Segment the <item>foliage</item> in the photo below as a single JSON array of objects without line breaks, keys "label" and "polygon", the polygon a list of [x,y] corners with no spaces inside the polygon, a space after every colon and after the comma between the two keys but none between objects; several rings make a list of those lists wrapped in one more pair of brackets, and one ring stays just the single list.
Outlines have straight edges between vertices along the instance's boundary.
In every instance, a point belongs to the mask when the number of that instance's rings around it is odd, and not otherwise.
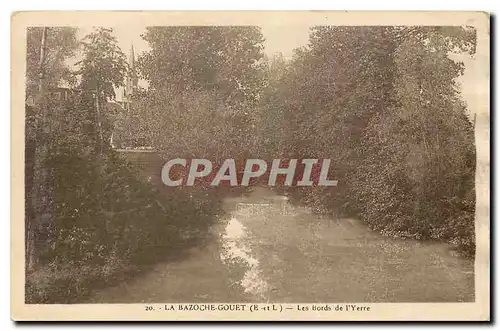
[{"label": "foliage", "polygon": [[78,47],[78,41],[76,37],[77,29],[69,27],[47,27],[46,37],[45,56],[43,63],[40,63],[40,57],[42,32],[44,28],[38,27],[28,27],[27,32],[26,83],[26,96],[35,95],[38,91],[38,86],[41,74],[40,69],[43,68],[44,78],[47,82],[49,87],[56,87],[62,79],[70,83],[73,82],[73,76],[71,70],[65,65],[65,60],[75,55]]},{"label": "foliage", "polygon": [[113,29],[99,27],[85,37],[82,42],[83,50],[83,59],[75,64],[80,69],[74,73],[80,77],[79,88],[83,93],[92,95],[95,102],[95,109],[92,105],[88,110],[95,116],[94,123],[94,138],[96,141],[96,151],[100,151],[103,147],[103,143],[110,140],[112,127],[109,123],[110,114],[106,113],[106,105],[109,100],[115,99],[115,89],[124,85],[124,78],[128,68],[125,56],[121,49],[119,48],[117,40],[112,34]]},{"label": "foliage", "polygon": [[[452,61],[447,54],[456,47],[440,31],[425,32],[409,34],[401,44],[395,54],[397,69],[395,80],[395,94],[399,102],[391,110],[392,116],[388,118],[379,116],[372,118],[365,134],[367,140],[363,147],[363,152],[374,157],[359,169],[360,186],[357,193],[362,200],[368,202],[375,201],[380,210],[369,208],[364,202],[361,214],[368,223],[388,233],[427,239],[431,238],[458,242],[469,251],[474,250],[474,186],[475,156],[473,126],[466,114],[468,110],[459,96],[455,79],[463,73],[463,64]],[[462,40],[463,49],[470,49],[467,40]],[[385,184],[372,184],[383,180]]]},{"label": "foliage", "polygon": [[[49,181],[35,184],[50,186],[51,195],[50,208],[51,217],[50,222],[41,226],[32,226],[33,241],[37,243],[36,266],[26,274],[26,301],[32,303],[70,303],[83,298],[94,288],[115,282],[121,277],[137,272],[162,259],[181,254],[184,247],[194,245],[204,237],[212,220],[219,212],[218,205],[220,195],[190,190],[164,188],[142,179],[137,169],[105,145],[97,150],[96,145],[105,142],[96,138],[96,111],[95,88],[98,87],[102,110],[114,110],[100,118],[103,124],[119,115],[115,110],[105,106],[105,102],[114,96],[113,88],[122,84],[126,67],[123,61],[123,55],[109,29],[98,29],[85,38],[83,58],[74,76],[80,82],[78,91],[73,89],[69,99],[63,102],[51,99],[50,94],[42,95],[41,105],[52,111],[46,113],[45,123],[50,123],[50,130],[43,130],[39,137],[47,147],[47,153],[42,155],[30,147],[36,142],[27,139],[27,160],[38,160],[49,176]],[[28,182],[36,181],[27,161],[26,177]],[[37,112],[39,104],[26,108],[31,112]],[[33,126],[36,121],[27,121],[27,126]],[[32,41],[40,45],[40,41],[33,37]],[[35,199],[27,193],[27,200]],[[161,158],[156,166],[161,167]]]},{"label": "foliage", "polygon": [[[465,27],[322,27],[311,29],[309,45],[296,51],[293,59],[278,79],[271,80],[264,94],[263,115],[266,119],[261,127],[265,153],[298,158],[332,158],[331,174],[339,181],[339,186],[333,188],[313,187],[289,189],[296,200],[311,206],[319,212],[340,212],[358,215],[373,228],[389,235],[417,238],[433,238],[457,243],[470,253],[474,251],[474,183],[475,159],[473,127],[464,103],[460,98],[456,78],[463,74],[463,64],[450,59],[449,53],[455,52],[475,54],[475,30]],[[281,123],[275,135],[265,124],[271,117]]]},{"label": "foliage", "polygon": [[[44,243],[41,250],[37,251],[39,264],[35,271],[27,275],[28,299],[32,302],[72,302],[76,296],[84,297],[95,285],[95,281],[105,284],[114,282],[117,276],[123,276],[128,273],[139,271],[147,266],[173,254],[180,254],[180,248],[187,243],[192,246],[207,230],[213,216],[218,213],[218,195],[201,205],[196,203],[192,191],[159,189],[141,179],[137,169],[110,149],[96,155],[93,151],[94,141],[82,130],[85,123],[92,125],[92,120],[85,119],[89,112],[81,109],[86,105],[84,98],[76,98],[73,103],[65,103],[58,112],[67,112],[65,117],[51,136],[49,156],[45,163],[52,175],[51,182],[54,193],[53,211],[55,218],[49,226],[37,229],[36,238]],[[183,237],[185,232],[194,230],[200,233],[187,242]]]},{"label": "foliage", "polygon": [[174,27],[148,27],[143,37],[148,43],[152,50],[139,57],[138,66],[143,78],[148,81],[150,89],[161,91],[167,89],[173,89],[177,93],[181,93],[185,90],[209,90],[215,92],[221,100],[228,103],[229,110],[236,109],[243,104],[251,103],[257,100],[262,83],[261,77],[263,41],[262,34],[259,27],[213,26],[187,27],[178,26]]},{"label": "foliage", "polygon": [[271,59],[265,58],[266,63],[265,78],[266,83],[258,110],[256,122],[258,143],[257,144],[260,157],[269,160],[277,157],[283,154],[285,148],[283,145],[285,141],[284,136],[286,131],[284,119],[284,112],[281,103],[284,97],[282,93],[285,89],[283,76],[287,73],[288,68],[288,64],[282,53],[274,55]]},{"label": "foliage", "polygon": [[[141,127],[132,135],[147,133],[154,147],[167,157],[208,157],[217,160],[228,157],[235,157],[243,151],[249,151],[255,142],[255,116],[254,111],[264,84],[263,65],[262,61],[263,37],[258,27],[204,27],[149,27],[143,37],[152,48],[138,59],[138,65],[141,75],[148,83],[148,91],[137,97],[136,111]],[[240,139],[247,136],[251,139]]]},{"label": "foliage", "polygon": [[118,88],[124,85],[124,77],[128,67],[126,61],[125,55],[119,47],[117,40],[112,34],[113,30],[109,28],[104,28],[100,27],[86,36],[81,43],[83,47],[83,59],[75,64],[80,69],[75,73],[80,76],[80,89],[90,91],[98,91],[103,99],[109,98],[114,99],[115,97],[114,87]]},{"label": "foliage", "polygon": [[[361,217],[370,227],[387,235],[420,239],[436,239],[455,243],[469,253],[474,253],[475,164],[474,131],[465,103],[461,99],[456,80],[464,71],[463,64],[449,59],[452,52],[475,54],[475,31],[467,27],[344,27],[320,26],[312,29],[308,46],[296,50],[292,60],[279,55],[267,59],[263,54],[263,37],[259,27],[207,27],[150,27],[142,35],[151,48],[138,58],[139,75],[148,82],[148,89],[135,91],[128,115],[118,103],[108,103],[115,98],[114,89],[123,85],[128,67],[111,29],[98,28],[82,40],[83,56],[73,73],[65,63],[75,53],[78,45],[74,28],[47,28],[45,61],[39,63],[42,28],[28,28],[26,94],[39,94],[34,106],[27,106],[26,191],[28,240],[36,243],[36,268],[27,272],[27,302],[66,303],[87,293],[99,283],[109,283],[158,261],[168,254],[180,254],[180,248],[198,241],[185,241],[186,233],[199,240],[205,236],[213,219],[218,216],[220,199],[230,193],[230,189],[206,187],[171,188],[144,181],[138,170],[114,152],[106,142],[113,132],[124,145],[153,146],[163,158],[209,158],[216,163],[227,158],[303,158],[331,159],[330,173],[340,182],[337,187],[288,187],[292,200],[305,204],[322,213],[346,213]],[[49,210],[52,216],[47,224],[34,224],[30,207],[36,198],[29,193],[34,185],[50,187]],[[56,102],[50,98],[50,87],[57,87],[61,79],[77,84],[68,101]],[[36,160],[49,177],[48,182],[40,182],[33,165]],[[47,88],[39,90],[41,71]],[[36,131],[40,123],[51,124]]]}]

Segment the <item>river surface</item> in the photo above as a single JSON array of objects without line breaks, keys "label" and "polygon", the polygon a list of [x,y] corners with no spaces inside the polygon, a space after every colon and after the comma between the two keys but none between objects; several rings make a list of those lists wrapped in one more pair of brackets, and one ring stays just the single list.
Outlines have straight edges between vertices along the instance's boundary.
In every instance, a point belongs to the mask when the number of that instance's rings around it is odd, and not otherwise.
[{"label": "river surface", "polygon": [[285,196],[277,195],[268,189],[258,187],[248,196],[224,200],[224,208],[229,216],[219,220],[211,229],[207,244],[191,248],[188,255],[182,259],[161,263],[149,271],[117,286],[99,290],[91,296],[91,302],[102,303],[239,302],[448,302],[474,301],[474,265],[472,260],[464,258],[455,253],[449,245],[438,243],[422,242],[384,237],[370,230],[359,221],[351,219],[339,219],[316,215],[306,208],[291,205]]}]

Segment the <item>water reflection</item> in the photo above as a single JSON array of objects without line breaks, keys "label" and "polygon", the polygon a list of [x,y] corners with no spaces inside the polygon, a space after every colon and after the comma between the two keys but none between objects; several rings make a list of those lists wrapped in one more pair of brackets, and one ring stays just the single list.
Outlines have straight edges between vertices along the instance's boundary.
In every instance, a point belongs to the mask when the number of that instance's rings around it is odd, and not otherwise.
[{"label": "water reflection", "polygon": [[259,262],[253,255],[251,249],[248,245],[249,241],[247,230],[245,226],[235,217],[232,217],[226,225],[224,234],[222,236],[222,247],[220,256],[222,261],[230,267],[235,264],[242,265],[245,270],[243,277],[238,282],[245,292],[253,296],[254,298],[264,300],[268,286],[267,282],[263,279],[262,272],[259,266]]}]

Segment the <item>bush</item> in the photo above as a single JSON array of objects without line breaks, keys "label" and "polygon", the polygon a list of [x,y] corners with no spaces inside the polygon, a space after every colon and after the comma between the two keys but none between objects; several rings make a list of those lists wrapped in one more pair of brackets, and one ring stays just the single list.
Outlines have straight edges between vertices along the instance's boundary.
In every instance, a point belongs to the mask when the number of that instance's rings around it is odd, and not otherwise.
[{"label": "bush", "polygon": [[[193,191],[158,188],[140,180],[133,167],[111,151],[99,156],[87,156],[75,153],[73,148],[59,147],[57,153],[52,153],[48,166],[52,169],[54,193],[53,220],[48,227],[37,230],[36,239],[43,242],[37,252],[38,264],[34,271],[27,275],[26,289],[27,303],[68,303],[89,293],[92,288],[115,282],[128,274],[136,272],[171,255],[180,253],[181,242],[191,246],[203,238],[215,215],[219,213],[217,196]],[[187,232],[195,235],[188,238],[184,236]],[[197,203],[201,198],[204,203]]]}]

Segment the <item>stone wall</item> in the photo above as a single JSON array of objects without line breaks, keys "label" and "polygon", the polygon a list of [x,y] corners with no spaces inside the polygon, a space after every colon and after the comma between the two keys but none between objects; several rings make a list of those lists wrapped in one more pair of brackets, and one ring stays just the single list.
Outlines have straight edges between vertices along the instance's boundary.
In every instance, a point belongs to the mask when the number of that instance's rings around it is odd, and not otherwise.
[{"label": "stone wall", "polygon": [[119,154],[122,157],[128,161],[136,167],[139,171],[139,175],[144,179],[150,181],[157,184],[161,184],[161,170],[165,162],[156,152],[148,150],[128,150],[124,149],[122,150],[116,150]]}]

